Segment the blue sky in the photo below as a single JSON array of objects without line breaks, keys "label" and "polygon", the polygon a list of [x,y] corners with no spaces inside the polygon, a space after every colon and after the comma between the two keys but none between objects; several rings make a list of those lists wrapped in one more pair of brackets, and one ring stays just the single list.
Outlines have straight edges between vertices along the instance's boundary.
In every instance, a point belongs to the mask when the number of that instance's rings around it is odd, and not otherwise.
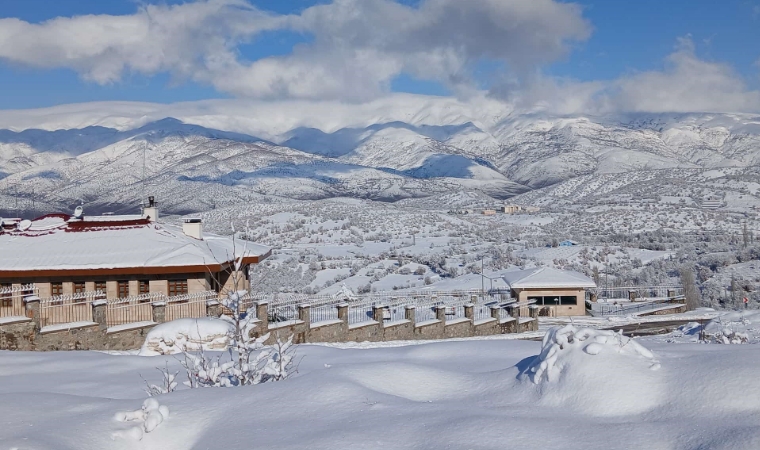
[{"label": "blue sky", "polygon": [[[748,90],[756,90],[760,84],[760,1],[738,0],[580,0],[582,18],[588,22],[589,37],[579,37],[582,31],[574,30],[558,38],[565,41],[569,50],[558,56],[553,53],[544,60],[511,70],[520,65],[512,55],[490,59],[476,54],[462,56],[468,63],[467,77],[471,86],[485,90],[502,78],[519,77],[528,72],[538,71],[547,77],[589,82],[620,79],[649,71],[663,71],[665,59],[673,53],[679,38],[689,37],[694,49],[694,57],[709,63],[720,63],[731,68]],[[0,109],[32,108],[78,102],[118,100],[130,100],[168,103],[203,99],[248,96],[271,98],[301,96],[316,98],[314,93],[305,93],[297,87],[258,88],[250,91],[244,86],[226,87],[236,82],[220,81],[218,74],[198,77],[184,73],[180,76],[173,69],[123,70],[117,80],[95,81],[82,66],[91,62],[48,64],[43,61],[29,63],[22,58],[4,57],[0,51],[0,82],[3,87]],[[31,24],[39,24],[51,19],[91,14],[123,16],[135,14],[140,4],[130,0],[3,0],[0,6],[0,18],[15,18]],[[315,33],[292,27],[259,32],[237,39],[233,53],[239,60],[241,66],[270,57],[287,57],[300,47],[304,50],[299,57],[309,60],[308,54],[327,51],[315,44]],[[378,86],[363,92],[363,87],[348,100],[365,99],[384,91],[444,95],[454,94],[463,86],[459,81],[451,82],[462,71],[424,76],[425,69],[402,69],[377,79]],[[329,1],[290,0],[256,0],[249,2],[262,11],[275,15],[300,14],[316,4],[329,4]],[[16,45],[14,39],[3,41],[0,35],[0,47]],[[408,0],[401,2],[416,9],[420,2]],[[277,80],[277,85],[298,82],[297,79]],[[163,6],[184,3],[179,1],[162,1]],[[292,61],[285,59],[282,64],[288,66]],[[345,79],[338,79],[335,84],[345,83]],[[407,68],[409,63],[395,62]],[[361,68],[346,71],[361,72]]]}]

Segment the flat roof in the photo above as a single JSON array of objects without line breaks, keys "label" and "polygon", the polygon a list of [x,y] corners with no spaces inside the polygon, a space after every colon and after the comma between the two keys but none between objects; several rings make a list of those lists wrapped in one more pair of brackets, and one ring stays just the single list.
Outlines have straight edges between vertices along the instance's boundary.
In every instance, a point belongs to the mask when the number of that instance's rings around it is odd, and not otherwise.
[{"label": "flat roof", "polygon": [[513,289],[544,288],[592,288],[596,287],[596,283],[590,278],[578,272],[573,271],[561,270],[548,267],[541,267],[530,269],[508,271],[503,274],[503,278],[509,287]]}]

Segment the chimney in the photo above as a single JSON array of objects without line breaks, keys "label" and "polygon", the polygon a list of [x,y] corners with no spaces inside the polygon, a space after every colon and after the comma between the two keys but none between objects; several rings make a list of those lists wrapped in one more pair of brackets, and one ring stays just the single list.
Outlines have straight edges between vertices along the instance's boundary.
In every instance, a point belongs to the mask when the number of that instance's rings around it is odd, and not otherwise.
[{"label": "chimney", "polygon": [[159,214],[158,205],[153,195],[148,197],[148,205],[143,207],[143,217],[148,219],[152,222],[157,222]]},{"label": "chimney", "polygon": [[189,218],[184,220],[183,227],[183,231],[185,235],[199,240],[203,240],[203,226],[201,218]]}]

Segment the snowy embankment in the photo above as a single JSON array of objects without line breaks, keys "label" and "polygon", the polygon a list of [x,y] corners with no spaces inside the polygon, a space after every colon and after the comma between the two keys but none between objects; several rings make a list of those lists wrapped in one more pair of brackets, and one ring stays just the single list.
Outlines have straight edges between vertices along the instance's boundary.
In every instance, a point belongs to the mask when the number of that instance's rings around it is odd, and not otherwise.
[{"label": "snowy embankment", "polygon": [[[643,346],[611,332],[568,327],[554,330],[543,343],[505,340],[442,341],[423,345],[361,349],[342,349],[309,345],[298,346],[299,372],[287,380],[248,387],[185,389],[154,398],[165,408],[160,425],[136,440],[137,428],[145,428],[154,405],[146,405],[144,412],[134,412],[146,400],[140,375],[154,383],[161,377],[155,366],[180,369],[173,356],[120,356],[94,352],[0,352],[0,440],[3,448],[66,450],[230,448],[309,449],[463,449],[543,448],[594,449],[760,449],[760,388],[752,381],[760,368],[760,347],[753,345],[732,346],[649,342]],[[115,414],[132,410],[136,423],[116,421]]]}]

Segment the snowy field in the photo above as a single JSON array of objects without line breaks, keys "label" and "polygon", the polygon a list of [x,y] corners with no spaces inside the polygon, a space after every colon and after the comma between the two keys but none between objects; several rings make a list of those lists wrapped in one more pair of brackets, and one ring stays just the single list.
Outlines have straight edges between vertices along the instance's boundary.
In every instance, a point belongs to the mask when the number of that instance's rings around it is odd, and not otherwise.
[{"label": "snowy field", "polygon": [[729,345],[665,342],[662,338],[631,341],[614,333],[566,327],[554,330],[544,342],[505,340],[466,340],[358,349],[308,345],[298,346],[299,372],[285,381],[238,388],[185,389],[156,397],[167,418],[139,441],[127,431],[135,424],[116,420],[117,413],[139,409],[146,397],[141,377],[158,382],[157,366],[178,366],[173,357],[146,357],[89,352],[0,352],[0,448],[7,449],[296,449],[548,449],[760,449],[760,388],[753,382],[760,367],[760,347],[753,345]]}]

